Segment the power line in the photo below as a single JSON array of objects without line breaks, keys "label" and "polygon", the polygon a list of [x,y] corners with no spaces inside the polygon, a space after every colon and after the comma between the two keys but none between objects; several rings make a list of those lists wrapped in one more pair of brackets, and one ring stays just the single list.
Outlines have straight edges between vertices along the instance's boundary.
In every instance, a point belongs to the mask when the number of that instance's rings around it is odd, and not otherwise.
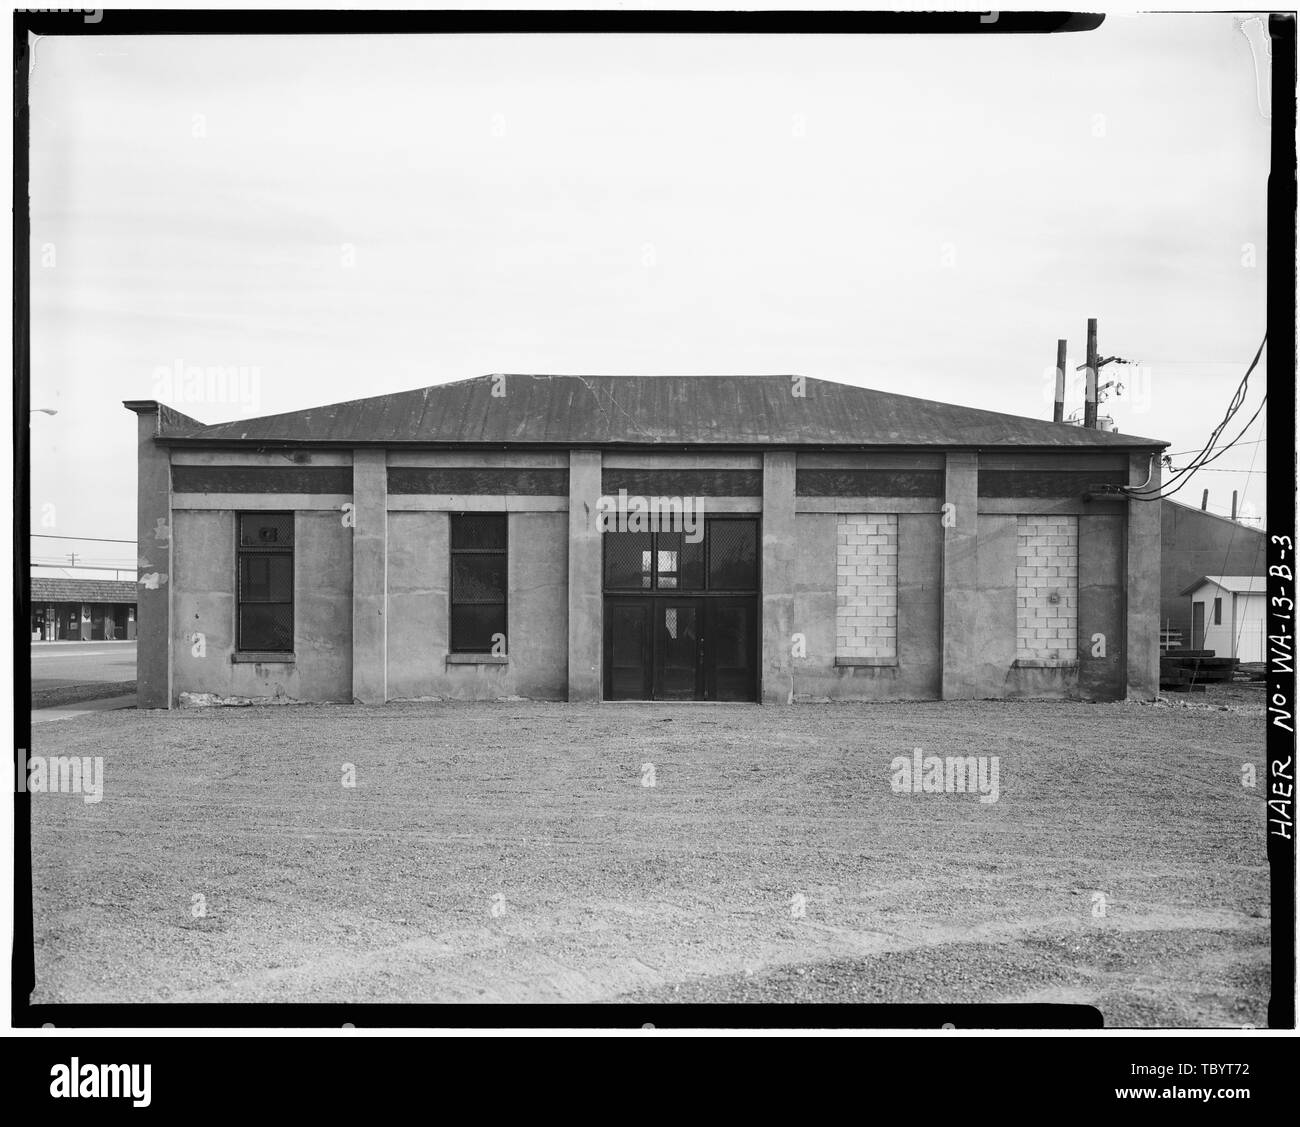
[{"label": "power line", "polygon": [[118,564],[73,564],[59,561],[49,562],[33,561],[28,564],[29,568],[41,568],[57,570],[62,570],[129,571],[138,571],[138,565],[133,562]]},{"label": "power line", "polygon": [[[1174,457],[1186,454],[1194,454],[1199,452],[1194,450],[1186,450],[1175,452],[1168,452],[1168,457]],[[1267,443],[1267,438],[1256,440],[1251,440],[1247,442],[1236,443],[1243,446]]]},{"label": "power line", "polygon": [[[1169,492],[1160,494],[1154,498],[1142,496],[1142,500],[1163,499],[1174,495],[1193,479],[1195,473],[1205,468],[1208,463],[1214,461],[1228,451],[1236,443],[1235,439],[1218,453],[1199,462],[1195,461],[1176,474],[1174,481],[1178,476],[1189,475]],[[1267,403],[1267,393],[1251,418],[1238,434],[1239,439],[1254,422]],[[1242,472],[1240,471],[1226,471],[1230,472]]]},{"label": "power line", "polygon": [[29,534],[34,538],[40,538],[62,540],[70,540],[88,542],[132,544],[137,544],[138,540],[112,539],[69,536],[65,536],[50,534]]},{"label": "power line", "polygon": [[1198,469],[1221,456],[1234,446],[1258,416],[1267,401],[1267,391],[1255,413],[1233,440],[1211,457],[1206,457],[1226,427],[1244,403],[1250,377],[1262,355],[1269,336],[1266,332],[1256,353],[1234,393],[1224,417],[1214,429],[1201,451],[1186,467],[1177,471],[1171,480],[1150,488],[1140,487],[1127,487],[1122,491],[1130,497],[1149,501],[1163,499],[1174,495],[1190,481]]}]

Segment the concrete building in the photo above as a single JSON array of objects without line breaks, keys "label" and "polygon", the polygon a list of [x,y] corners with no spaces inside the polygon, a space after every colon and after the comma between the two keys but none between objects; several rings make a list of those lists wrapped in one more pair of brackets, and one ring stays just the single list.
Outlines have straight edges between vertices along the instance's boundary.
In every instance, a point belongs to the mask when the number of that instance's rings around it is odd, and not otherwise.
[{"label": "concrete building", "polygon": [[61,641],[72,640],[97,641],[134,639],[136,627],[136,584],[129,581],[51,577],[31,577],[30,582],[30,628],[32,641]]},{"label": "concrete building", "polygon": [[1263,576],[1266,557],[1266,535],[1264,530],[1169,499],[1160,501],[1161,515],[1161,632],[1175,644],[1169,648],[1204,648],[1193,644],[1192,604],[1187,595],[1187,587],[1200,578],[1211,575]]},{"label": "concrete building", "polygon": [[1264,633],[1265,627],[1266,579],[1262,576],[1236,576],[1209,575],[1200,577],[1182,592],[1190,604],[1191,644],[1185,648],[1213,650],[1216,657],[1235,657],[1246,663],[1263,663],[1265,659]]},{"label": "concrete building", "polygon": [[766,704],[829,700],[1154,697],[1158,684],[1160,507],[1126,499],[1122,486],[1158,483],[1161,442],[796,377],[598,377],[498,375],[264,418],[206,426],[152,400],[125,403],[138,416],[139,624],[138,681],[141,707],[167,707],[196,700],[268,698],[372,703],[417,698],[758,700]]}]

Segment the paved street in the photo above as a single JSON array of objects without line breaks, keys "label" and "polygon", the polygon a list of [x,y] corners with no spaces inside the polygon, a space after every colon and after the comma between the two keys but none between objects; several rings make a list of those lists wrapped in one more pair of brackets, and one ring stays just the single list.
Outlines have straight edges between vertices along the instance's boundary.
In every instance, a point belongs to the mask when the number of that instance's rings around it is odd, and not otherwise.
[{"label": "paved street", "polygon": [[136,674],[136,641],[123,642],[70,642],[32,643],[31,651],[32,689],[37,690],[59,688],[75,685],[134,681]]}]

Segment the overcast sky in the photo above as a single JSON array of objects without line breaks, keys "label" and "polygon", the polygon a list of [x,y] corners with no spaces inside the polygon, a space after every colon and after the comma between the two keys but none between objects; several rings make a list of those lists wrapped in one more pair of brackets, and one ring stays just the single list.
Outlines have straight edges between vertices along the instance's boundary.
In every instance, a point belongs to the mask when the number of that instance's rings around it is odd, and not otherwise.
[{"label": "overcast sky", "polygon": [[[42,38],[32,71],[32,406],[57,408],[58,416],[33,415],[32,528],[74,536],[134,537],[135,421],[120,401],[160,397],[206,423],[248,417],[500,372],[679,374],[791,373],[1048,419],[1056,338],[1069,338],[1071,366],[1083,362],[1085,318],[1099,317],[1101,349],[1145,364],[1105,371],[1131,386],[1102,406],[1124,432],[1168,440],[1174,452],[1198,450],[1218,422],[1266,327],[1267,96],[1240,15],[1110,17],[1097,32],[1048,36],[870,37],[779,36],[133,37]],[[1265,445],[1233,449],[1177,496],[1226,514],[1233,487],[1263,516]],[[247,369],[234,394],[196,399],[162,377],[177,365]],[[131,561],[130,545],[81,545],[93,558]],[[1236,428],[1252,413],[1265,384],[1262,363]],[[35,555],[65,554],[73,545],[36,541]]]}]

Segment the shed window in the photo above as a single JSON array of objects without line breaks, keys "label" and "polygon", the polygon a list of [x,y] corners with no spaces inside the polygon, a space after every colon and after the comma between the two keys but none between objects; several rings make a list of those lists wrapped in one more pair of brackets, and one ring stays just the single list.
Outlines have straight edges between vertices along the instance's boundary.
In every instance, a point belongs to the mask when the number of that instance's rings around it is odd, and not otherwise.
[{"label": "shed window", "polygon": [[505,655],[507,643],[507,518],[505,514],[456,514],[451,517],[451,564],[450,651],[454,653],[488,653]]},{"label": "shed window", "polygon": [[1217,626],[1222,624],[1222,597],[1216,597],[1213,601],[1213,623]]},{"label": "shed window", "polygon": [[294,634],[294,515],[290,513],[247,513],[239,515],[237,647],[241,652],[292,653]]}]

